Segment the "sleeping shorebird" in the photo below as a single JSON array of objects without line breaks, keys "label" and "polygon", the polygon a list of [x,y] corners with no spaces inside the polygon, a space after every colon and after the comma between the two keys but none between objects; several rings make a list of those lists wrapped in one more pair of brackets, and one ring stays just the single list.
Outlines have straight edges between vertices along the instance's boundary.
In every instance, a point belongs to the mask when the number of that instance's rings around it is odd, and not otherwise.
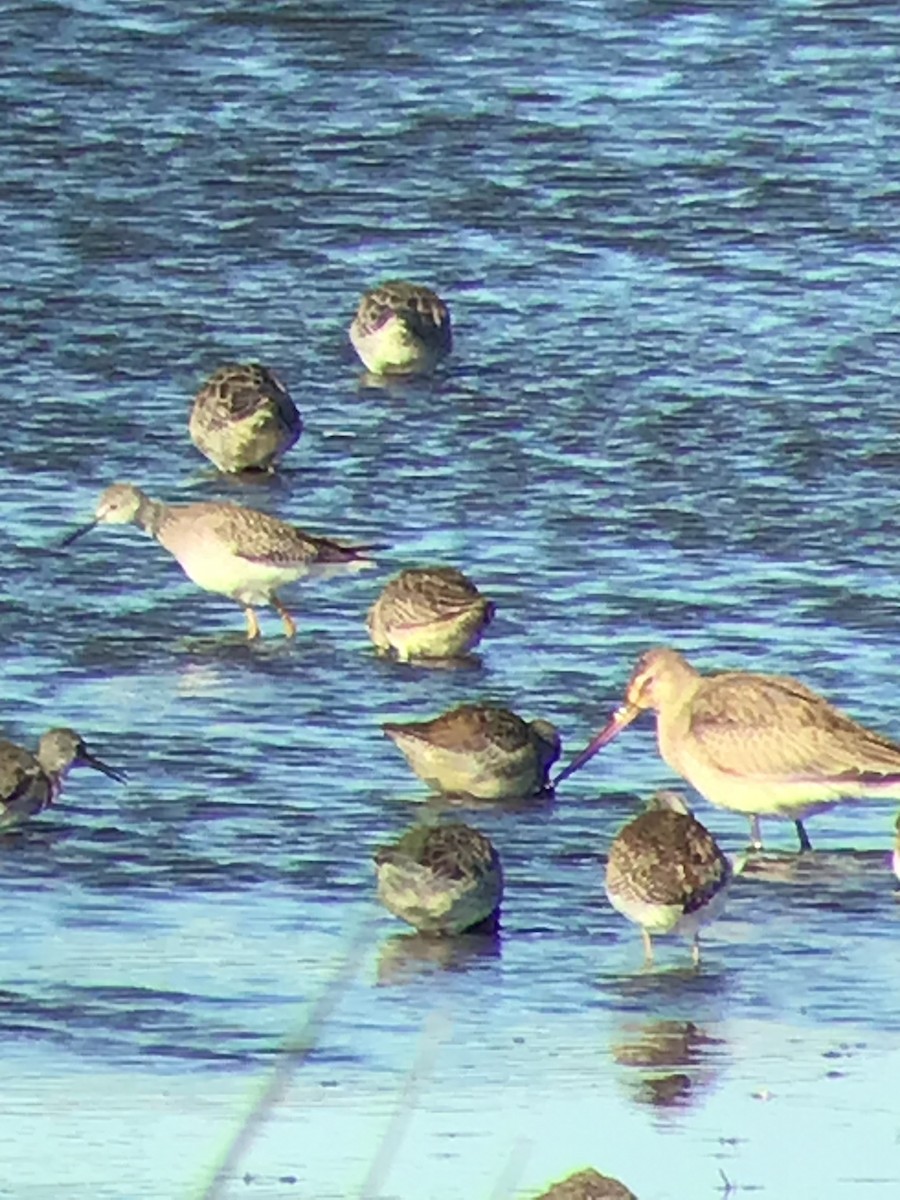
[{"label": "sleeping shorebird", "polygon": [[450,567],[424,567],[406,569],[388,583],[368,614],[367,625],[370,637],[378,649],[387,652],[392,650],[401,662],[416,658],[451,658],[463,655],[477,644],[496,610],[493,602],[483,597],[475,586],[462,572]]},{"label": "sleeping shorebird", "polygon": [[503,886],[500,860],[490,840],[473,828],[461,822],[411,828],[393,844],[378,849],[374,855],[379,898],[388,910],[423,933],[457,934],[481,925],[496,927]]},{"label": "sleeping shorebird", "polygon": [[278,460],[298,439],[302,430],[301,417],[284,385],[273,372],[258,364],[230,364],[218,368],[206,381],[195,396],[189,419],[189,433],[194,444],[221,472],[234,473],[249,470],[272,470]]},{"label": "sleeping shorebird", "polygon": [[43,733],[35,754],[12,742],[0,739],[0,830],[4,830],[23,822],[47,808],[58,798],[68,771],[75,766],[88,766],[120,782],[124,782],[125,776],[102,762],[91,752],[77,733],[67,728],[55,728]]},{"label": "sleeping shorebird", "polygon": [[616,1179],[600,1173],[591,1167],[579,1171],[554,1184],[533,1200],[637,1200],[633,1193],[623,1184]]},{"label": "sleeping shorebird", "polygon": [[658,748],[663,760],[712,804],[750,816],[752,847],[761,848],[759,818],[763,816],[794,820],[802,850],[812,849],[802,819],[828,809],[843,799],[871,796],[900,797],[900,745],[850,719],[805,685],[791,678],[737,671],[703,676],[674,648],[651,649],[638,660],[626,690],[625,702],[616,710],[609,722],[557,777],[556,784],[578,769],[646,709],[656,710]]},{"label": "sleeping shorebird", "polygon": [[450,315],[445,303],[429,288],[400,280],[385,281],[363,295],[350,328],[350,339],[358,355],[368,370],[374,374],[417,374],[431,372],[437,363],[452,350],[452,339]]},{"label": "sleeping shorebird", "polygon": [[691,938],[694,965],[700,962],[699,929],[721,912],[732,877],[732,867],[710,833],[696,820],[680,794],[661,790],[652,797],[645,811],[622,828],[612,843],[606,867],[605,888],[612,907],[641,927],[647,965],[653,962],[652,934],[677,933]]},{"label": "sleeping shorebird", "polygon": [[269,604],[280,614],[288,638],[296,634],[296,624],[276,593],[276,589],[307,576],[321,577],[375,566],[368,553],[374,546],[340,544],[305,532],[268,514],[227,502],[201,502],[173,505],[152,499],[132,484],[118,483],[107,488],[99,499],[94,520],[67,536],[61,545],[67,545],[100,523],[133,524],[157,540],[178,561],[186,575],[201,588],[233,598],[245,611],[249,640],[261,636],[254,606]]},{"label": "sleeping shorebird", "polygon": [[539,719],[527,723],[515,714],[501,707],[483,704],[465,704],[428,721],[404,723],[386,722],[382,727],[406,757],[414,773],[435,790],[446,794],[468,796],[483,800],[526,798],[537,795],[546,788],[548,770],[560,755],[560,739],[554,725]]}]

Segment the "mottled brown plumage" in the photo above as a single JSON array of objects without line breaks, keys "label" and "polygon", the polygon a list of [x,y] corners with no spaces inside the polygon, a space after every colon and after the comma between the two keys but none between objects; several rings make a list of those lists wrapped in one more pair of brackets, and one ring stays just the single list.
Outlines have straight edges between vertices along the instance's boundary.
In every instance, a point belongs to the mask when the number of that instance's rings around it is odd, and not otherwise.
[{"label": "mottled brown plumage", "polygon": [[638,1200],[633,1193],[616,1179],[601,1174],[591,1167],[577,1172],[563,1180],[556,1183],[534,1200]]},{"label": "mottled brown plumage", "polygon": [[54,728],[42,734],[35,755],[12,741],[0,740],[0,829],[10,828],[41,812],[57,799],[68,771],[74,766],[88,766],[118,781],[124,781],[124,775],[105,764],[92,753],[78,734],[69,728]]},{"label": "mottled brown plumage", "polygon": [[278,611],[289,637],[297,632],[294,621],[276,594],[276,589],[306,576],[321,577],[375,566],[368,554],[375,546],[345,545],[311,534],[267,514],[228,502],[206,502],[172,505],[151,498],[131,484],[113,484],[101,495],[93,521],[69,535],[62,544],[68,544],[99,523],[134,524],[161,543],[178,561],[187,576],[201,588],[230,597],[242,606],[246,615],[249,638],[259,637],[260,629],[252,606],[269,604]]},{"label": "mottled brown plumage", "polygon": [[450,315],[446,305],[435,292],[426,287],[400,280],[385,281],[364,294],[350,328],[350,340],[367,369],[375,374],[409,374],[430,372],[439,361],[451,351],[452,339]]},{"label": "mottled brown plumage", "polygon": [[611,845],[606,867],[605,888],[611,904],[626,917],[641,926],[647,962],[653,962],[651,934],[682,933],[692,937],[694,961],[699,962],[699,928],[719,912],[732,877],[731,865],[709,832],[695,818],[682,798],[674,792],[659,792],[650,800],[647,810],[627,824],[618,834]]},{"label": "mottled brown plumage", "polygon": [[470,826],[455,822],[438,825],[413,827],[391,845],[380,848],[375,855],[379,898],[390,911],[423,933],[455,934],[485,923],[495,923],[502,895],[502,871],[498,855],[489,839]]},{"label": "mottled brown plumage", "polygon": [[257,363],[241,364],[229,363],[218,368],[205,382],[195,396],[189,419],[189,433],[196,447],[222,472],[231,473],[254,469],[271,470],[277,462],[298,439],[302,430],[302,421],[286,387],[272,371]]},{"label": "mottled brown plumage", "polygon": [[476,645],[494,614],[495,607],[461,571],[451,567],[434,566],[407,569],[390,581],[368,613],[367,626],[372,641],[381,651],[393,651],[400,661],[422,658],[451,658],[464,654]]},{"label": "mottled brown plumage", "polygon": [[753,845],[760,846],[759,816],[793,819],[803,850],[810,846],[801,820],[841,801],[870,795],[900,797],[900,745],[854,721],[808,687],[793,678],[734,671],[704,677],[673,648],[658,648],[645,653],[635,666],[624,701],[607,725],[558,777],[557,782],[574,772],[647,708],[657,712],[658,749],[665,762],[713,804],[749,815]]},{"label": "mottled brown plumage", "polygon": [[538,719],[527,723],[514,713],[494,705],[466,704],[424,722],[386,723],[381,727],[405,755],[413,771],[435,790],[449,794],[466,795],[485,800],[521,798],[535,795],[546,787],[548,770],[560,753],[559,735],[551,723]]}]

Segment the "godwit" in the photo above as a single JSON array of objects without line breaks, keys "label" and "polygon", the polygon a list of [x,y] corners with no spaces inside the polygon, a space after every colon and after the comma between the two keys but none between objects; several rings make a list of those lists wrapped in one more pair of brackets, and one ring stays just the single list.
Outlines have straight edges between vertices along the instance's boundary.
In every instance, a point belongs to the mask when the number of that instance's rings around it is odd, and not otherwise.
[{"label": "godwit", "polygon": [[759,818],[763,816],[794,820],[802,851],[811,848],[802,820],[845,799],[872,796],[900,797],[900,745],[849,718],[805,685],[791,678],[737,671],[704,676],[673,648],[651,649],[638,660],[626,690],[625,701],[583,751],[557,776],[556,784],[575,772],[647,708],[656,711],[658,747],[663,760],[712,804],[750,816],[752,847],[761,848]]}]

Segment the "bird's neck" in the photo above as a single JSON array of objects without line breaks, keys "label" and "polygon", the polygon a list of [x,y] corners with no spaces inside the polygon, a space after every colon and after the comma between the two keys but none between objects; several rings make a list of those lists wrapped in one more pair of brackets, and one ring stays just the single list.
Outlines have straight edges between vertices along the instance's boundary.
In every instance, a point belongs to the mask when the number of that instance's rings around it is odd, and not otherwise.
[{"label": "bird's neck", "polygon": [[670,767],[677,769],[676,764],[680,756],[679,752],[683,741],[689,730],[691,722],[691,705],[695,694],[702,681],[702,677],[697,673],[694,679],[687,677],[682,681],[680,688],[663,697],[656,707],[657,738],[660,754]]},{"label": "bird's neck", "polygon": [[168,513],[168,505],[161,501],[155,500],[148,496],[142,495],[132,523],[153,538],[159,538],[159,533],[166,521]]},{"label": "bird's neck", "polygon": [[57,797],[62,787],[68,768],[69,764],[60,764],[56,758],[51,762],[42,761],[40,755],[36,755],[38,763],[49,787],[49,799],[46,803],[52,803]]}]

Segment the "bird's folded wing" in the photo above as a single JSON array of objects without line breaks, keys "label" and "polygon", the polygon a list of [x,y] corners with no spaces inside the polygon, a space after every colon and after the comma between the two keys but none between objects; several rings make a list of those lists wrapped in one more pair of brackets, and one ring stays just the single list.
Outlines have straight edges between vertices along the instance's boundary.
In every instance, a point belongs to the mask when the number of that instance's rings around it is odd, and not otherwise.
[{"label": "bird's folded wing", "polygon": [[229,542],[235,556],[251,562],[288,566],[315,561],[318,557],[318,540],[293,526],[264,514],[232,509],[217,521],[216,533],[223,540]]},{"label": "bird's folded wing", "polygon": [[721,771],[750,778],[804,781],[841,780],[878,783],[900,778],[900,746],[855,722],[798,681],[776,677],[756,677],[751,681],[725,676],[714,679],[696,698],[691,711],[690,733],[706,759]]}]

